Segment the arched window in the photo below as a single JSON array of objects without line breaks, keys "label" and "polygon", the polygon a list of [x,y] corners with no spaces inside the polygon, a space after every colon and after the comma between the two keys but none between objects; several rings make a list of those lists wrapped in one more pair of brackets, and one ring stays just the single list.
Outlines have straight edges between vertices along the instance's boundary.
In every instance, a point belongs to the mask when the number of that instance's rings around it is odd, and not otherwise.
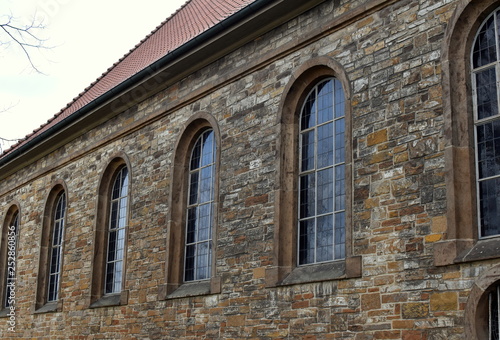
[{"label": "arched window", "polygon": [[107,254],[105,278],[105,294],[112,294],[122,291],[123,262],[125,245],[125,233],[127,224],[128,190],[128,169],[124,165],[118,172],[114,180],[110,202],[109,227],[107,233]]},{"label": "arched window", "polygon": [[487,303],[488,309],[488,324],[487,331],[490,339],[500,339],[500,321],[499,317],[500,295],[500,285],[497,285],[492,288],[488,295],[488,299]]},{"label": "arched window", "polygon": [[446,227],[442,233],[442,240],[434,244],[434,264],[440,266],[500,257],[497,245],[500,234],[500,151],[499,79],[500,69],[498,33],[499,16],[498,3],[494,1],[469,1],[458,4],[445,36],[447,41],[443,46],[442,56],[443,112],[444,122],[446,194]]},{"label": "arched window", "polygon": [[295,70],[284,90],[281,102],[280,129],[279,186],[275,194],[277,204],[274,243],[273,265],[266,270],[266,285],[270,287],[360,276],[362,272],[361,256],[356,256],[353,251],[352,226],[352,211],[353,199],[352,184],[352,157],[350,99],[350,82],[342,66],[329,57],[319,57],[310,60]]},{"label": "arched window", "polygon": [[203,132],[197,140],[193,148],[191,153],[189,173],[189,189],[186,216],[185,267],[184,268],[184,281],[202,280],[210,278],[211,271],[212,245],[213,213],[215,169],[215,148],[214,133],[211,129]]},{"label": "arched window", "polygon": [[57,200],[57,203],[55,209],[53,222],[51,243],[50,250],[50,259],[47,300],[49,302],[58,300],[59,296],[59,290],[61,274],[62,251],[63,233],[65,224],[66,204],[66,196],[64,192],[61,192]]},{"label": "arched window", "polygon": [[464,338],[473,340],[494,339],[500,339],[500,282],[498,274],[500,270],[500,265],[494,265],[480,274],[476,279],[470,290],[465,308],[465,331]]},{"label": "arched window", "polygon": [[170,202],[167,231],[166,282],[159,287],[159,298],[164,299],[220,293],[220,278],[216,272],[215,265],[214,250],[216,246],[218,201],[218,180],[217,176],[220,160],[220,135],[216,119],[211,115],[204,112],[198,112],[189,118],[176,144],[173,156],[172,176],[169,202]]},{"label": "arched window", "polygon": [[122,155],[113,159],[103,173],[98,193],[98,201],[96,223],[94,257],[90,307],[99,307],[117,305],[123,305],[128,303],[128,291],[124,289],[124,283],[128,221],[131,178],[131,169],[126,157]]},{"label": "arched window", "polygon": [[37,285],[35,311],[37,313],[60,311],[62,307],[62,301],[60,301],[60,287],[62,272],[63,258],[64,232],[66,225],[67,197],[65,188],[65,184],[62,182],[53,187],[47,198],[43,218],[39,263],[39,270],[37,278]]},{"label": "arched window", "polygon": [[302,265],[329,261],[345,258],[345,211],[346,207],[345,176],[345,103],[343,90],[340,81],[334,78],[321,81],[314,87],[306,99],[300,114],[300,150],[299,175],[298,264]]},{"label": "arched window", "polygon": [[500,70],[499,39],[500,11],[496,10],[482,24],[474,41],[471,59],[472,67],[473,103],[474,111],[474,132],[476,155],[476,170],[479,237],[483,238],[500,234],[500,139],[499,80]]}]

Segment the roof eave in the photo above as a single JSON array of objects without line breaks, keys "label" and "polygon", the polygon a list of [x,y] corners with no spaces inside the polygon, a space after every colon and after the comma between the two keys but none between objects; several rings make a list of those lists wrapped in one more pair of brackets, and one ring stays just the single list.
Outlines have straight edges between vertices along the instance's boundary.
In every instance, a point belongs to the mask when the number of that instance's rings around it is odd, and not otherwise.
[{"label": "roof eave", "polygon": [[138,103],[224,56],[265,33],[325,1],[325,0],[258,0],[198,36],[165,56],[72,114],[68,117],[44,132],[0,158],[0,181],[22,168],[43,157],[99,125]]}]

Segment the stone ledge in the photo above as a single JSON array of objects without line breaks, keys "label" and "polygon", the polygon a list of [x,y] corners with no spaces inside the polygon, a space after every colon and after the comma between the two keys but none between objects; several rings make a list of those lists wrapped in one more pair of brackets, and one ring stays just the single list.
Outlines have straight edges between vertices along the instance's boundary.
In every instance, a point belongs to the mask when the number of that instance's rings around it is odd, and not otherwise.
[{"label": "stone ledge", "polygon": [[55,312],[61,312],[62,310],[63,301],[61,300],[57,301],[54,301],[46,303],[46,304],[39,308],[34,310],[33,314],[39,314]]},{"label": "stone ledge", "polygon": [[105,295],[100,298],[89,306],[89,308],[97,308],[113,306],[117,306],[126,305],[128,302],[128,291],[122,291],[122,292],[115,294],[109,295]]},{"label": "stone ledge", "polygon": [[500,258],[500,237],[495,237],[493,238],[479,240],[475,242],[472,240],[449,240],[437,243],[434,246],[434,265],[441,266],[493,259],[496,258]]},{"label": "stone ledge", "polygon": [[500,257],[500,237],[494,237],[496,238],[485,239],[477,241],[471,248],[459,254],[454,261],[456,263],[462,263],[483,260],[491,259]]},{"label": "stone ledge", "polygon": [[362,275],[362,256],[354,256],[341,260],[324,263],[297,267],[293,268],[289,274],[279,283],[277,279],[279,275],[278,268],[269,268],[266,271],[266,287],[273,287],[324,281],[339,279],[361,277]]},{"label": "stone ledge", "polygon": [[215,294],[219,294],[221,291],[221,278],[217,276],[208,280],[192,282],[185,283],[179,286],[174,286],[167,284],[160,285],[158,291],[158,300],[164,300],[187,297],[208,295]]}]

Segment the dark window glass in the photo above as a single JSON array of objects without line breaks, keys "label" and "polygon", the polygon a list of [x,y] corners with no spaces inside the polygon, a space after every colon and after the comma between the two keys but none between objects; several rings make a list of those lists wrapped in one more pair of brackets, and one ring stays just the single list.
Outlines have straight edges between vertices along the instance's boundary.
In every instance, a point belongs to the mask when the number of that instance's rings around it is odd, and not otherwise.
[{"label": "dark window glass", "polygon": [[345,103],[343,90],[340,82],[336,79],[328,79],[317,84],[307,98],[301,112],[300,125],[299,221],[298,242],[298,257],[299,265],[331,261],[345,257],[345,124],[344,111]]},{"label": "dark window glass", "polygon": [[105,280],[105,294],[110,294],[120,292],[122,288],[123,265],[125,245],[125,234],[127,223],[128,191],[129,175],[127,167],[123,167],[118,171],[113,184],[112,195],[110,203],[110,212],[109,225],[107,239],[107,254]]},{"label": "dark window glass", "polygon": [[197,140],[192,150],[189,173],[189,185],[188,202],[186,224],[185,256],[184,275],[184,280],[189,281],[202,280],[210,278],[211,272],[212,244],[213,216],[213,208],[215,177],[215,156],[216,148],[213,130],[205,130]]},{"label": "dark window glass", "polygon": [[475,136],[477,191],[479,233],[480,237],[500,235],[500,121],[498,96],[499,92],[498,81],[499,68],[498,56],[499,18],[500,12],[498,10],[484,21],[477,34],[472,51],[472,77],[474,106]]},{"label": "dark window glass", "polygon": [[488,301],[489,309],[488,327],[489,335],[491,340],[499,340],[500,336],[499,331],[500,331],[499,322],[499,292],[500,288],[498,285],[493,291],[489,293],[489,297]]},{"label": "dark window glass", "polygon": [[54,301],[58,299],[58,294],[61,271],[62,243],[65,220],[66,204],[66,197],[64,192],[58,197],[54,216],[52,233],[51,252],[50,258],[51,260],[49,271],[49,277],[47,301]]}]

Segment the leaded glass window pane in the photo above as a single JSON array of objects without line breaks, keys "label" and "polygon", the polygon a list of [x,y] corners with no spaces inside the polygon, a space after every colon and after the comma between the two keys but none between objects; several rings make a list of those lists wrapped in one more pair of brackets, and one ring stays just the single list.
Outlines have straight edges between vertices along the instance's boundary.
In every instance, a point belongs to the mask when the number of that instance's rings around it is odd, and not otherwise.
[{"label": "leaded glass window pane", "polygon": [[298,238],[298,261],[300,265],[331,261],[345,257],[345,125],[345,102],[343,90],[340,82],[333,78],[319,82],[310,93],[307,98],[301,112],[300,123],[299,215]]},{"label": "leaded glass window pane", "polygon": [[61,273],[62,245],[66,208],[66,196],[63,191],[58,197],[54,213],[50,248],[50,261],[49,272],[47,302],[56,301],[58,298],[59,285]]},{"label": "leaded glass window pane", "polygon": [[474,68],[480,67],[489,64],[497,60],[496,47],[495,17],[492,14],[486,21],[481,28],[475,42],[474,47],[472,59]]},{"label": "leaded glass window pane", "polygon": [[496,74],[496,68],[491,68],[484,70],[476,72],[476,85],[477,107],[477,115],[478,119],[482,119],[490,117],[498,114],[498,109],[497,90],[496,85],[497,81]]},{"label": "leaded glass window pane", "polygon": [[213,130],[205,130],[197,140],[192,150],[189,173],[188,198],[188,205],[186,213],[186,231],[185,248],[184,281],[189,281],[202,280],[210,278],[211,272],[213,219],[215,172],[215,160],[216,148]]},{"label": "leaded glass window pane", "polygon": [[479,237],[488,237],[500,234],[500,185],[500,123],[498,74],[500,74],[500,66],[498,58],[500,15],[498,10],[484,21],[477,34],[471,56],[474,112],[477,191]]},{"label": "leaded glass window pane", "polygon": [[125,238],[127,223],[128,197],[129,173],[127,167],[122,167],[118,172],[114,180],[110,205],[110,215],[107,239],[107,255],[105,281],[105,294],[113,294],[121,291],[122,287],[123,264],[125,247]]}]

